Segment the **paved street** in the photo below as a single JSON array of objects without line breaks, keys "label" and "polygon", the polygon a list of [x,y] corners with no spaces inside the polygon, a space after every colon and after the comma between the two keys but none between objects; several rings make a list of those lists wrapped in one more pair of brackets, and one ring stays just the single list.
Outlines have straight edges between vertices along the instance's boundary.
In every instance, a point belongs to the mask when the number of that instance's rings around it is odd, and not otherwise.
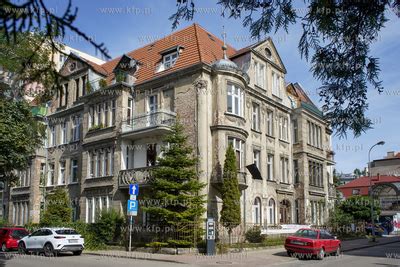
[{"label": "paved street", "polygon": [[[323,261],[313,260],[302,260],[288,257],[282,248],[272,249],[264,251],[255,251],[212,257],[214,258],[200,256],[196,257],[188,264],[173,262],[154,261],[151,254],[138,254],[138,258],[144,255],[148,255],[149,260],[129,259],[117,257],[111,257],[108,255],[89,255],[75,256],[65,255],[55,258],[47,258],[39,256],[25,255],[21,256],[13,253],[5,255],[1,253],[0,267],[6,266],[13,267],[48,267],[52,266],[63,267],[77,266],[98,267],[104,267],[112,265],[113,267],[126,266],[158,266],[162,267],[175,266],[243,266],[249,267],[258,266],[337,266],[343,267],[348,266],[355,267],[360,266],[364,267],[373,266],[400,266],[400,243],[394,243],[357,250],[349,251],[338,257],[328,256]],[[176,256],[178,262],[182,256]]]}]

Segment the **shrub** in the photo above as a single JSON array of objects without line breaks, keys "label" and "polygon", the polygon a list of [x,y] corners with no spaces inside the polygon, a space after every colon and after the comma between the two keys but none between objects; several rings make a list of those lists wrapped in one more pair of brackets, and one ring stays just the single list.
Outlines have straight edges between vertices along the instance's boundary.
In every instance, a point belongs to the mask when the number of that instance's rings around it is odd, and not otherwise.
[{"label": "shrub", "polygon": [[251,243],[262,243],[264,240],[265,238],[262,234],[261,236],[261,231],[260,227],[256,226],[248,230],[245,234],[246,240]]},{"label": "shrub", "polygon": [[39,223],[43,226],[56,226],[72,222],[72,210],[70,204],[70,200],[68,194],[66,190],[61,188],[56,188],[58,189],[53,190],[50,195],[46,198],[46,209]]},{"label": "shrub", "polygon": [[119,212],[114,209],[105,210],[98,216],[96,226],[96,232],[99,237],[104,243],[109,244],[107,243],[121,242],[123,235],[122,231],[122,227],[125,223],[125,219],[123,215]]},{"label": "shrub", "polygon": [[99,87],[101,88],[105,88],[107,85],[107,83],[105,79],[101,79],[100,81],[99,79]]}]

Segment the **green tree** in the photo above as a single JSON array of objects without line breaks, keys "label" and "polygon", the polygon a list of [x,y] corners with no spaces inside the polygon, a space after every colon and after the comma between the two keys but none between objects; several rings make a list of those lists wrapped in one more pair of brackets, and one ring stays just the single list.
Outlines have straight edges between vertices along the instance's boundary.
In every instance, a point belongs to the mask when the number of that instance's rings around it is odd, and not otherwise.
[{"label": "green tree", "polygon": [[[325,115],[338,135],[345,136],[348,130],[352,131],[357,136],[371,128],[372,121],[364,115],[368,108],[367,93],[368,85],[379,92],[383,90],[382,82],[378,78],[380,69],[378,59],[372,55],[370,47],[377,39],[380,31],[388,20],[387,9],[391,9],[400,17],[400,0],[342,1],[305,1],[305,5],[299,7],[307,12],[297,12],[292,0],[281,0],[277,1],[267,0],[219,0],[218,4],[222,6],[222,14],[235,19],[243,19],[243,27],[249,27],[252,38],[259,38],[266,34],[275,33],[281,28],[288,32],[289,26],[299,21],[302,26],[303,32],[298,45],[301,56],[310,61],[313,76],[320,81],[322,85],[318,90],[324,103],[323,108]],[[180,20],[192,20],[196,11],[195,0],[177,0],[177,12],[170,17],[173,23],[173,28],[177,27]]]},{"label": "green tree", "polygon": [[232,230],[239,225],[241,221],[240,206],[240,194],[238,181],[238,177],[236,162],[236,158],[234,150],[231,144],[226,151],[223,172],[222,199],[223,205],[222,203],[221,217],[220,219],[223,225],[228,229],[229,239],[229,243],[231,243],[231,238]]},{"label": "green tree", "polygon": [[41,216],[40,224],[46,226],[59,226],[64,224],[71,223],[72,219],[72,210],[69,196],[66,190],[61,188],[57,188],[51,192],[47,197],[45,201],[46,208],[42,217]]},{"label": "green tree", "polygon": [[366,170],[365,169],[361,171],[360,169],[356,168],[353,172],[353,173],[356,177],[357,178],[363,176],[367,175],[366,174]]},{"label": "green tree", "polygon": [[16,37],[17,34],[22,32],[27,33],[37,30],[41,30],[49,43],[54,50],[59,50],[59,46],[55,42],[55,38],[64,38],[69,31],[76,34],[81,38],[89,43],[104,56],[109,60],[108,50],[105,48],[103,43],[99,43],[95,40],[80,30],[74,23],[78,14],[78,8],[72,5],[72,0],[68,0],[64,10],[60,12],[55,12],[59,6],[54,6],[42,0],[28,0],[18,1],[2,0],[0,3],[0,29],[10,44],[15,43]]},{"label": "green tree", "polygon": [[155,217],[159,226],[163,228],[168,227],[179,234],[182,238],[177,240],[173,237],[168,237],[164,241],[173,246],[189,246],[193,244],[193,239],[194,232],[201,222],[201,218],[205,211],[204,204],[204,195],[199,194],[205,185],[199,181],[196,171],[197,158],[193,156],[193,148],[186,144],[188,137],[183,132],[184,127],[178,120],[171,128],[171,132],[165,136],[164,141],[169,145],[162,147],[163,156],[158,159],[159,164],[153,171],[151,185],[152,192],[146,199],[151,199],[157,201],[147,201],[147,203],[160,203],[156,205],[149,205],[143,209]]},{"label": "green tree", "polygon": [[[5,81],[0,78],[0,84],[1,88],[0,97],[6,98],[10,100],[19,100],[28,96],[37,98],[41,102],[50,100],[52,90],[59,81],[60,77],[56,71],[55,66],[52,60],[52,51],[51,47],[47,42],[42,32],[24,33],[17,33],[15,42],[11,44],[7,42],[7,38],[0,32],[0,66],[9,73],[9,82]],[[36,90],[26,90],[26,85],[34,83],[37,83]]]},{"label": "green tree", "polygon": [[[10,187],[16,180],[15,170],[24,170],[28,165],[30,158],[35,152],[35,151],[42,143],[45,130],[44,125],[37,121],[33,116],[31,112],[31,109],[25,101],[13,101],[0,97],[0,179],[4,184],[4,192],[9,192],[5,195],[9,196]],[[8,217],[8,210],[6,209],[3,214],[4,219]],[[4,198],[5,203],[9,201]]]},{"label": "green tree", "polygon": [[[371,219],[371,201],[369,197],[365,196],[352,196],[339,204],[337,208],[344,214],[351,216],[352,216],[354,222],[370,221]],[[375,217],[380,214],[380,207],[374,203],[374,213]]]}]

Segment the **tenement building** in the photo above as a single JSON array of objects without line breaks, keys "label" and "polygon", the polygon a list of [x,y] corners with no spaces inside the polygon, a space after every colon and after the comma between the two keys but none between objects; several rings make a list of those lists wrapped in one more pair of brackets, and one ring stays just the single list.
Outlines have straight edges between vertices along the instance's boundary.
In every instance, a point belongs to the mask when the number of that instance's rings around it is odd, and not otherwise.
[{"label": "tenement building", "polygon": [[[297,83],[289,84],[285,82],[286,69],[271,38],[239,50],[235,49],[197,24],[193,24],[166,37],[107,62],[100,64],[76,55],[70,55],[65,61],[60,71],[64,79],[63,86],[54,97],[48,112],[48,133],[47,164],[43,189],[44,197],[57,187],[62,187],[68,190],[72,203],[74,219],[80,219],[89,223],[95,221],[98,212],[112,207],[125,213],[129,183],[139,183],[141,196],[146,193],[153,168],[157,166],[157,158],[162,156],[163,137],[177,119],[184,124],[190,143],[199,159],[197,167],[200,180],[206,184],[203,194],[207,196],[207,212],[204,216],[212,216],[218,219],[222,205],[221,197],[222,171],[226,148],[232,143],[236,153],[241,200],[240,204],[243,222],[247,224],[271,225],[296,223],[301,224],[324,224],[333,205],[332,180],[333,153],[331,149],[331,131],[321,112],[308,97],[305,90]],[[138,221],[145,224],[149,217],[139,209]]]}]

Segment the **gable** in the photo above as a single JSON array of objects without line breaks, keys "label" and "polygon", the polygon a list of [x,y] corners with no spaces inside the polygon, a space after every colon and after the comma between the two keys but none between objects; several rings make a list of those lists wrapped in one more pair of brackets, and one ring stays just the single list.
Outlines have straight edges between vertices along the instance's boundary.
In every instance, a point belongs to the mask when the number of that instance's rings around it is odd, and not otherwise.
[{"label": "gable", "polygon": [[62,76],[68,76],[79,72],[83,70],[87,70],[89,66],[84,62],[72,56],[68,56],[68,58],[66,59],[59,72]]},{"label": "gable", "polygon": [[257,55],[261,56],[265,58],[273,65],[279,69],[283,72],[286,73],[286,69],[273,42],[271,38],[270,37],[263,41],[256,44],[252,47],[252,50],[257,53]]}]

